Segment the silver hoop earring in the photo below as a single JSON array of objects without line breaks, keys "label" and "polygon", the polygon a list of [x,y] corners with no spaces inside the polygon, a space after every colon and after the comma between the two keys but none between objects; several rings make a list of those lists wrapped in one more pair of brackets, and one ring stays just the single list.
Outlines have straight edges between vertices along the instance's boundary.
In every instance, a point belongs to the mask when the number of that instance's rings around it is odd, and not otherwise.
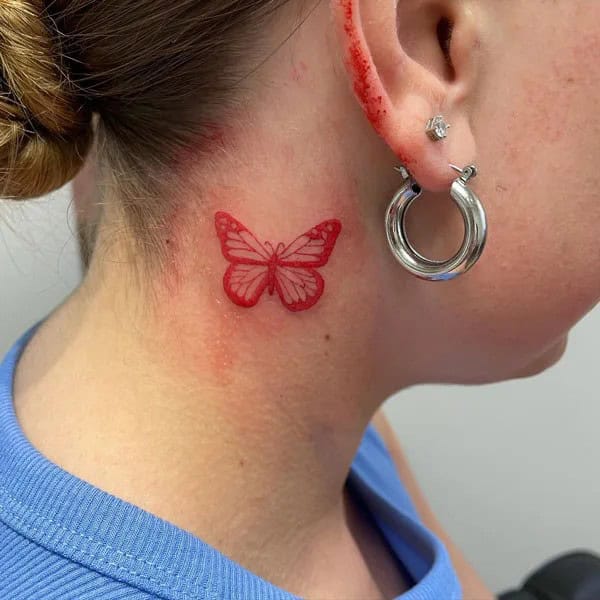
[{"label": "silver hoop earring", "polygon": [[454,256],[444,261],[431,260],[424,257],[413,247],[407,237],[405,224],[406,214],[410,206],[422,194],[422,189],[404,166],[394,168],[403,176],[404,182],[391,201],[386,212],[385,222],[388,244],[396,259],[410,272],[419,278],[432,281],[452,279],[468,271],[479,259],[484,249],[487,235],[487,223],[485,211],[478,197],[467,185],[469,180],[477,175],[477,169],[473,164],[462,169],[450,164],[451,168],[459,172],[460,176],[452,183],[450,194],[460,211],[464,220],[465,234],[462,246]]}]

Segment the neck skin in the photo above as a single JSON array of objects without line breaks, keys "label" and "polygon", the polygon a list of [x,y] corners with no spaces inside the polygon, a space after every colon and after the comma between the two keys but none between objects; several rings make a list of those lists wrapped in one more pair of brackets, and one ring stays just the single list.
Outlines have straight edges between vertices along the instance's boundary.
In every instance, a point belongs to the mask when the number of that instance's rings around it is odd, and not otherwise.
[{"label": "neck skin", "polygon": [[[96,259],[82,287],[46,321],[28,347],[19,364],[15,386],[15,403],[18,419],[28,439],[51,460],[68,471],[195,534],[255,572],[296,593],[303,593],[306,581],[296,580],[297,574],[317,571],[324,549],[352,539],[344,499],[344,483],[367,424],[385,397],[378,385],[370,336],[374,326],[371,316],[345,313],[342,298],[351,293],[341,280],[344,267],[341,257],[331,261],[327,292],[318,311],[295,314],[285,310],[277,298],[265,295],[253,310],[234,306],[224,295],[220,279],[226,264],[222,258],[195,264],[206,278],[181,280],[175,288],[170,280],[157,294],[158,302],[150,304],[136,294],[135,277],[122,260],[105,259],[102,264]],[[201,231],[197,237],[217,243],[209,231]]]},{"label": "neck skin", "polygon": [[[344,128],[342,116],[305,130],[317,99],[314,91],[307,105],[289,106],[299,95],[296,70],[287,90],[282,89],[281,111],[253,109],[254,129],[240,127],[233,152],[223,152],[223,163],[208,174],[189,170],[163,235],[167,256],[164,268],[144,270],[131,255],[108,204],[91,267],[81,288],[49,318],[29,345],[18,367],[15,392],[16,413],[26,435],[41,452],[69,471],[192,532],[262,576],[300,592],[303,583],[292,578],[321,561],[319,549],[350,537],[344,509],[344,484],[366,426],[392,388],[380,370],[377,341],[386,325],[378,317],[385,242],[381,220],[371,227],[361,205],[360,170],[371,170],[353,163],[353,139],[349,139],[347,154],[337,143]],[[343,229],[328,264],[319,269],[326,282],[325,293],[316,306],[300,314],[287,311],[276,296],[265,294],[254,308],[236,307],[224,294],[222,280],[227,265],[214,230],[214,212],[224,209],[245,224],[262,242],[287,243],[325,219],[340,219]],[[377,190],[364,178],[369,194],[380,194],[381,204],[372,213],[381,216],[390,190]],[[351,101],[330,97],[343,115],[359,110]],[[403,380],[403,373],[394,373],[394,388]]]},{"label": "neck skin", "polygon": [[[384,208],[399,182],[392,168],[398,160],[372,130],[352,94],[341,69],[323,60],[324,50],[315,40],[326,40],[326,4],[305,29],[323,27],[305,39],[300,29],[293,40],[300,50],[282,49],[254,75],[259,90],[266,85],[276,102],[249,101],[227,120],[229,128],[215,128],[210,166],[199,166],[193,154],[179,157],[175,168],[181,184],[166,201],[172,209],[165,225],[156,232],[166,257],[160,269],[145,265],[129,244],[117,209],[118,199],[103,198],[104,213],[92,262],[82,287],[47,320],[24,352],[15,381],[16,413],[26,435],[41,452],[69,471],[188,530],[263,577],[300,594],[311,590],[312,578],[331,582],[333,565],[322,559],[324,548],[341,560],[339,582],[362,567],[345,508],[345,481],[367,424],[389,393],[413,383],[410,361],[389,360],[398,348],[381,348],[389,325],[381,315],[389,314],[386,276],[390,268],[383,227]],[[227,265],[215,232],[214,214],[225,210],[249,228],[261,242],[288,243],[327,219],[339,219],[343,228],[328,263],[318,269],[325,281],[325,292],[314,308],[293,313],[266,292],[253,309],[233,305],[222,288]],[[403,367],[386,373],[389,362]],[[410,332],[412,318],[408,310],[405,325]]]}]

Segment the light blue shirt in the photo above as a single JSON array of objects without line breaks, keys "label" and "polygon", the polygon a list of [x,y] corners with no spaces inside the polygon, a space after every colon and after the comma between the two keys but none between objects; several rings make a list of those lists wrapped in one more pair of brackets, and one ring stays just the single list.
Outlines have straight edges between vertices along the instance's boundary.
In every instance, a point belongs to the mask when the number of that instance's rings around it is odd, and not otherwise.
[{"label": "light blue shirt", "polygon": [[[128,502],[98,488],[55,465],[37,450],[26,438],[15,416],[12,387],[16,362],[35,329],[31,328],[11,349],[0,367],[0,599],[5,600],[210,600],[290,600],[296,597],[246,569],[194,535]],[[351,490],[359,496],[413,582],[411,589],[400,596],[400,600],[461,600],[460,586],[444,545],[422,523],[398,475],[391,457],[377,431],[369,424],[352,464],[348,482]]]}]

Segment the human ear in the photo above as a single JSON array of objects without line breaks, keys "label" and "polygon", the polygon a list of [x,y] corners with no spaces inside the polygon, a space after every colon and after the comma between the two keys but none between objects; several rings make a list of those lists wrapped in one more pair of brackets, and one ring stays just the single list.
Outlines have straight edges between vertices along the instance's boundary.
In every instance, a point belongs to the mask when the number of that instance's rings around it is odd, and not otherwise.
[{"label": "human ear", "polygon": [[[344,52],[344,63],[355,94],[372,126],[421,185],[432,192],[446,190],[456,175],[449,167],[449,162],[464,167],[475,159],[476,147],[470,121],[469,107],[479,69],[478,32],[479,23],[470,0],[331,0],[334,19]],[[451,126],[447,137],[434,143],[425,132],[427,120],[441,114]]]}]

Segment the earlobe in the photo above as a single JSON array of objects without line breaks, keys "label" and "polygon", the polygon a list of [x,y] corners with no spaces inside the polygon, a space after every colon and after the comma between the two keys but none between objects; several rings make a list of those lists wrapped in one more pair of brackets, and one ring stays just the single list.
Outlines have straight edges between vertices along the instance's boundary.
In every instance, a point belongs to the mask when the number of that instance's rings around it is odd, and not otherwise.
[{"label": "earlobe", "polygon": [[[331,0],[335,21],[344,53],[344,63],[356,97],[373,128],[386,142],[401,163],[405,165],[425,189],[439,191],[448,188],[455,176],[448,163],[466,164],[475,159],[475,145],[468,112],[468,99],[473,87],[477,65],[475,60],[476,21],[466,3],[454,0],[403,0],[398,3],[394,0]],[[437,115],[443,115],[452,128],[447,138],[435,142],[426,132],[427,121]]]}]

